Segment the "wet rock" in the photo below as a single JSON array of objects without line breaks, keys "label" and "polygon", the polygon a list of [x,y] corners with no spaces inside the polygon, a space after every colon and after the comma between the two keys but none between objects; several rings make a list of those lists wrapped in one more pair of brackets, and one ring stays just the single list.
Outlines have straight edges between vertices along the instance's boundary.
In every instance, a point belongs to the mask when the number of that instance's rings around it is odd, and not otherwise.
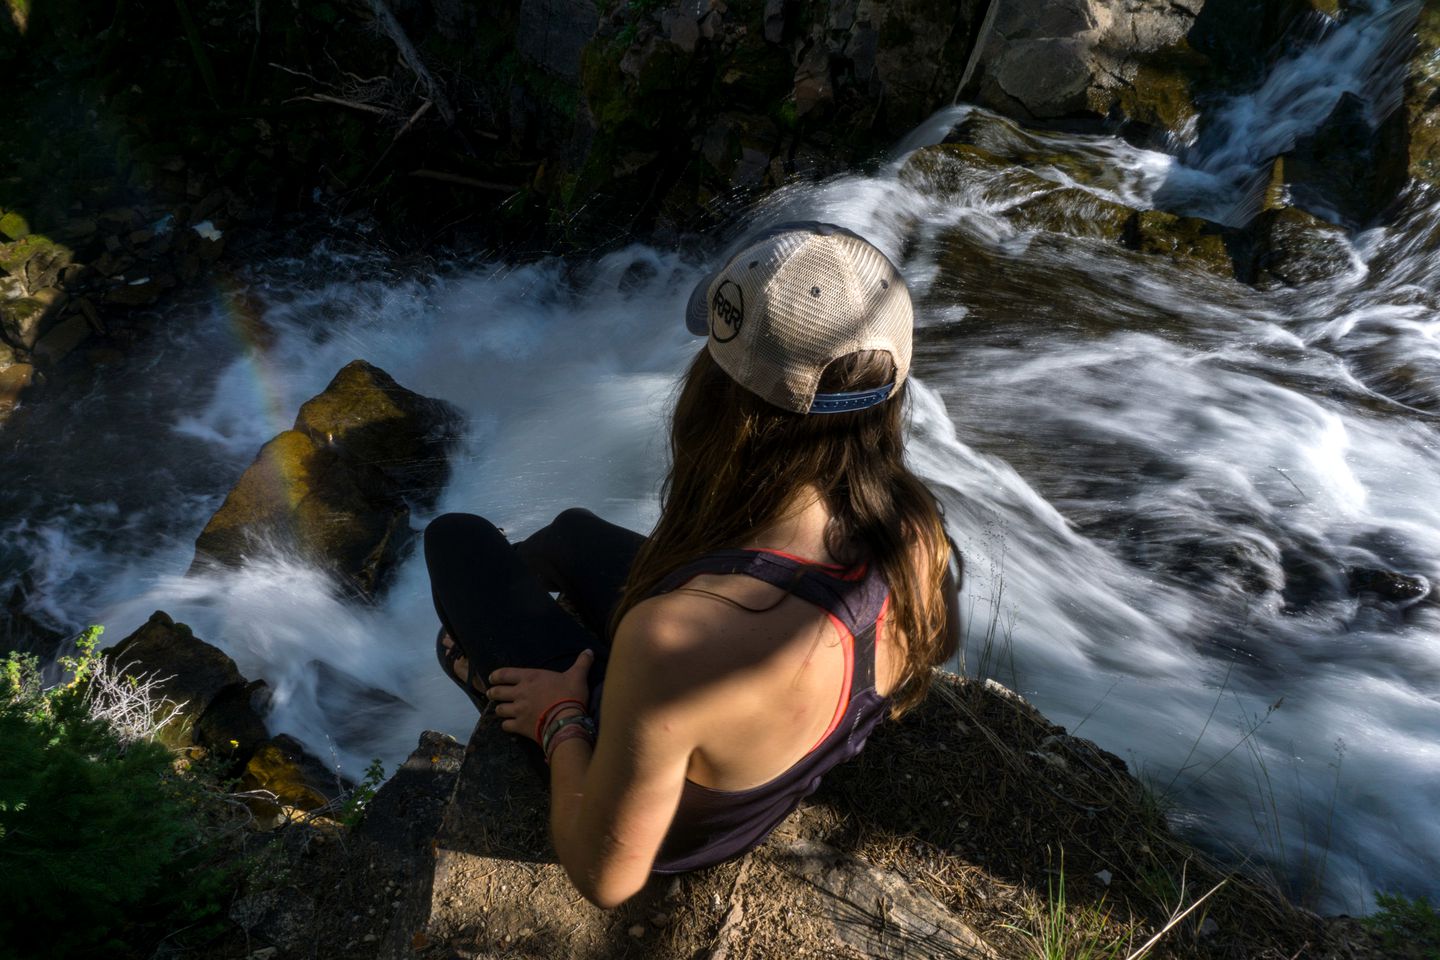
[{"label": "wet rock", "polygon": [[313,660],[307,666],[307,671],[313,674],[317,705],[326,718],[326,727],[339,743],[364,739],[376,730],[408,721],[407,715],[414,713],[414,708],[404,700],[382,689],[365,683],[348,673],[322,660]]},{"label": "wet rock", "polygon": [[302,406],[293,429],[280,434],[265,445],[197,539],[194,572],[215,563],[237,566],[247,557],[276,551],[293,554],[327,569],[365,596],[374,596],[409,537],[409,501],[430,505],[448,475],[447,454],[459,416],[447,405],[404,389],[384,372],[363,361],[354,361],[338,373],[326,390]]},{"label": "wet rock", "polygon": [[245,763],[269,734],[261,713],[261,702],[267,698],[268,688],[264,681],[253,681],[242,685],[231,685],[221,689],[195,724],[194,737],[197,743],[213,755],[241,764]]},{"label": "wet rock", "polygon": [[900,173],[902,180],[928,193],[963,196],[979,202],[1000,202],[1028,192],[1038,194],[1055,189],[1055,183],[1003,160],[983,148],[963,143],[948,143],[915,151],[906,162]]},{"label": "wet rock", "polygon": [[0,422],[7,418],[19,405],[25,392],[34,384],[36,375],[34,367],[28,363],[13,363],[0,370]]},{"label": "wet rock", "polygon": [[372,465],[354,462],[297,430],[281,433],[264,446],[197,539],[194,573],[216,563],[240,567],[248,557],[278,552],[326,567],[364,594],[372,594],[395,559],[408,530],[409,509]]},{"label": "wet rock", "polygon": [[400,385],[383,370],[359,359],[341,369],[322,393],[306,402],[300,409],[293,427],[347,458],[374,468],[399,492],[423,505],[431,505],[449,476],[448,453],[460,421],[459,412],[445,402],[427,398]]},{"label": "wet rock", "polygon": [[8,301],[0,302],[0,334],[12,345],[28,350],[34,349],[41,336],[51,327],[68,297],[64,292],[52,287],[39,290],[30,296]]},{"label": "wet rock", "polygon": [[196,637],[187,625],[176,622],[162,611],[156,611],[143,626],[105,652],[106,657],[125,673],[132,675],[155,675],[160,681],[155,689],[167,700],[181,708],[177,719],[161,731],[161,740],[173,746],[203,745],[196,735],[201,719],[224,691],[233,688],[243,689],[246,681],[230,657],[214,646]]},{"label": "wet rock", "polygon": [[307,752],[301,743],[289,735],[281,734],[258,745],[245,767],[241,780],[242,787],[247,790],[263,790],[275,794],[275,802],[262,801],[257,804],[257,816],[277,815],[280,806],[289,806],[301,810],[316,810],[343,794],[348,785],[340,776]]},{"label": "wet rock", "polygon": [[1316,15],[1312,0],[1269,0],[1263,4],[1250,0],[1195,0],[1196,22],[1186,39],[1189,45],[1209,61],[1210,66],[1204,77],[1208,85],[1220,91],[1237,91],[1250,89],[1268,65],[1282,53],[1287,39]]},{"label": "wet rock", "polygon": [[1265,211],[1251,226],[1250,232],[1254,245],[1252,281],[1259,287],[1296,286],[1340,276],[1352,268],[1352,261],[1343,231],[1296,207]]},{"label": "wet rock", "polygon": [[1128,244],[1143,254],[1167,257],[1180,266],[1197,267],[1217,276],[1234,279],[1235,273],[1234,264],[1227,245],[1224,227],[1198,218],[1184,217],[1158,210],[1139,212],[1133,222]]},{"label": "wet rock", "polygon": [[1409,172],[1412,177],[1434,185],[1440,185],[1440,7],[1428,2],[1420,12],[1416,28],[1418,42],[1406,83],[1404,112],[1409,142]]},{"label": "wet rock", "polygon": [[1369,595],[1383,600],[1407,604],[1417,602],[1430,594],[1431,586],[1424,577],[1408,575],[1381,569],[1353,567],[1346,572],[1351,593],[1360,596]]},{"label": "wet rock", "polygon": [[75,314],[60,322],[36,343],[34,354],[37,361],[49,367],[56,365],[89,337],[92,332],[92,326],[83,314]]},{"label": "wet rock", "polygon": [[138,277],[107,290],[104,296],[105,303],[134,307],[144,306],[154,303],[164,291],[176,285],[176,277],[166,274],[159,274],[155,276]]},{"label": "wet rock", "polygon": [[1371,118],[1369,105],[1357,95],[1345,93],[1320,127],[1310,135],[1300,139],[1286,158],[1285,172],[1295,204],[1317,214],[1329,214],[1336,220],[1353,227],[1367,226],[1377,219],[1395,200],[1409,178],[1404,112],[1396,111],[1377,125]]},{"label": "wet rock", "polygon": [[1085,237],[1118,242],[1124,237],[1136,211],[1122,204],[1102,199],[1082,189],[1073,187],[1056,189],[1020,203],[1006,211],[1006,218],[1021,227],[1051,231],[1078,237]]}]

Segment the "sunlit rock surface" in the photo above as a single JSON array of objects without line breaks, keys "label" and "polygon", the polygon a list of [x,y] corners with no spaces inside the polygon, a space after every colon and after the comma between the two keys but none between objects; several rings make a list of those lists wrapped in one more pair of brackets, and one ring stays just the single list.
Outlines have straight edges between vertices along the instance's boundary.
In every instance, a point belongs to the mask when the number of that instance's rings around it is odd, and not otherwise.
[{"label": "sunlit rock surface", "polygon": [[292,430],[281,433],[264,446],[197,539],[195,568],[214,564],[239,565],[246,557],[273,551],[293,552],[324,567],[362,594],[373,597],[410,537],[410,503],[431,504],[448,475],[447,455],[458,417],[447,405],[407,390],[379,369],[358,359],[341,370],[322,393],[301,407]]}]

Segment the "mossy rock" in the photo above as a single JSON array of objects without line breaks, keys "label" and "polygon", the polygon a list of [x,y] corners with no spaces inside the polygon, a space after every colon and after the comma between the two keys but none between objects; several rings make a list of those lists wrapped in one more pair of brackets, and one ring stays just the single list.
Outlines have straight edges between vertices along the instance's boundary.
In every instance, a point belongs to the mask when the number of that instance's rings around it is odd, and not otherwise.
[{"label": "mossy rock", "polygon": [[245,681],[232,659],[216,647],[196,637],[187,625],[176,622],[163,611],[157,611],[139,629],[106,651],[105,655],[118,669],[131,676],[153,675],[160,680],[155,689],[165,700],[179,708],[177,718],[160,731],[160,739],[168,745],[179,748],[201,744],[196,732],[201,719],[227,689],[243,689]]},{"label": "mossy rock", "polygon": [[1137,66],[1134,77],[1118,91],[1117,102],[1119,109],[1127,119],[1155,128],[1179,133],[1195,123],[1199,115],[1194,96],[1194,82],[1208,67],[1208,60],[1192,50],[1183,42],[1147,57]]},{"label": "mossy rock", "polygon": [[259,744],[247,763],[240,784],[245,790],[266,790],[276,795],[276,803],[261,802],[260,814],[274,816],[281,805],[303,810],[313,810],[324,806],[343,791],[345,785],[338,777],[304,749],[303,745],[292,737],[283,734]]},{"label": "mossy rock", "polygon": [[431,505],[448,475],[447,456],[459,416],[448,404],[420,396],[399,385],[381,369],[357,360],[341,370],[323,392],[302,406],[293,429],[281,433],[264,446],[197,539],[194,572],[215,564],[238,566],[251,556],[279,551],[325,568],[365,596],[375,596],[409,537],[409,502]]},{"label": "mossy rock", "polygon": [[985,202],[997,203],[1023,193],[1041,193],[1054,188],[1054,183],[1009,162],[978,146],[962,143],[946,143],[917,150],[908,159],[900,172],[900,179],[911,186],[931,194],[948,195],[963,195]]},{"label": "mossy rock", "polygon": [[0,216],[0,234],[11,240],[21,240],[30,234],[30,226],[24,217],[16,211],[9,211]]},{"label": "mossy rock", "polygon": [[397,557],[402,537],[408,529],[409,510],[401,499],[388,490],[379,472],[348,461],[304,433],[290,429],[266,444],[196,540],[196,568],[202,569],[216,563],[239,567],[250,557],[276,550],[329,569],[365,594],[374,594],[388,565]]},{"label": "mossy rock", "polygon": [[1342,230],[1302,210],[1293,207],[1264,212],[1251,227],[1255,248],[1253,283],[1260,287],[1295,286],[1326,280],[1342,275],[1352,268],[1352,259]]},{"label": "mossy rock", "polygon": [[1418,44],[1406,89],[1406,115],[1409,126],[1409,175],[1417,179],[1440,186],[1440,7],[1428,3],[1421,13],[1417,29]]},{"label": "mossy rock", "polygon": [[1118,242],[1125,236],[1128,225],[1135,214],[1134,210],[1122,204],[1100,198],[1078,187],[1065,187],[1021,202],[1008,210],[1005,215],[1009,221],[1023,228],[1035,229],[1075,236]]},{"label": "mossy rock", "polygon": [[12,243],[0,244],[0,269],[7,274],[24,280],[33,288],[53,285],[53,277],[73,261],[73,254],[70,248],[39,234],[31,234]]},{"label": "mossy rock", "polygon": [[446,454],[458,428],[459,414],[451,405],[422,396],[400,385],[382,369],[357,359],[340,370],[323,392],[301,405],[294,428],[350,459],[379,471],[398,492],[428,507],[450,475]]},{"label": "mossy rock", "polygon": [[1152,210],[1140,212],[1134,219],[1129,239],[1131,247],[1143,254],[1167,257],[1180,266],[1194,266],[1221,277],[1233,279],[1235,275],[1234,264],[1221,226],[1199,218],[1185,217],[1162,211]]}]

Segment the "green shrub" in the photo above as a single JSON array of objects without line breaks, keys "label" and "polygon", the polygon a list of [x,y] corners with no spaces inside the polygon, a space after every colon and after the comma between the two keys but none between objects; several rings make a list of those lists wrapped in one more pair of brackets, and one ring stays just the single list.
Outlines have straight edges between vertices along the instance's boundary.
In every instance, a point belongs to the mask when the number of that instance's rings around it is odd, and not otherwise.
[{"label": "green shrub", "polygon": [[11,655],[0,664],[0,904],[0,957],[46,958],[125,955],[144,950],[145,931],[158,923],[176,930],[211,913],[218,883],[215,873],[204,866],[207,844],[200,822],[203,804],[194,779],[176,772],[174,754],[151,739],[125,741],[109,725],[92,717],[86,682],[100,661],[93,649],[100,630],[93,627],[81,637],[79,657],[63,661],[69,679],[44,689],[35,658]]},{"label": "green shrub", "polygon": [[1415,899],[1396,894],[1376,893],[1378,911],[1365,919],[1365,923],[1378,933],[1385,949],[1398,950],[1406,947],[1421,951],[1419,955],[1431,960],[1440,960],[1440,913],[1423,896]]}]

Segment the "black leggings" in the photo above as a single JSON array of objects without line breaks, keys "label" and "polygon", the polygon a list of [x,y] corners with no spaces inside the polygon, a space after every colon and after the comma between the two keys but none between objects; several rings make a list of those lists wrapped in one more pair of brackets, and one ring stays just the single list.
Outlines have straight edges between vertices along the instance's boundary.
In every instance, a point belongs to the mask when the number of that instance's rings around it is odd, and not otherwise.
[{"label": "black leggings", "polygon": [[[493,524],[473,514],[444,514],[428,524],[423,540],[435,608],[443,626],[465,654],[473,677],[484,679],[501,666],[567,670],[585,648],[597,654],[589,672],[593,711],[598,709],[598,691],[605,674],[610,647],[609,623],[635,557],[645,537],[603,520],[587,510],[575,508],[562,512],[550,524],[513,546]],[[549,594],[560,593],[579,617],[579,623]]]}]

